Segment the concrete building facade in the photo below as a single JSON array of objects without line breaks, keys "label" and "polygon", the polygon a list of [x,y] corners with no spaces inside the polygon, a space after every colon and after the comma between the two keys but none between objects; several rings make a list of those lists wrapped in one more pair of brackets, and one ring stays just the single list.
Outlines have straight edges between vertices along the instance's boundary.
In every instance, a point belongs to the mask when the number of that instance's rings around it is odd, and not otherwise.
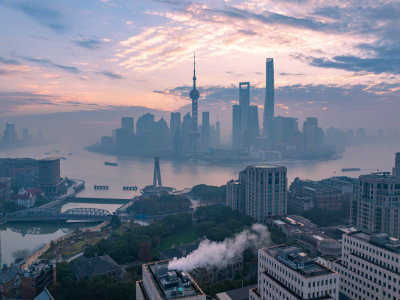
[{"label": "concrete building facade", "polygon": [[343,235],[342,244],[342,259],[333,262],[333,268],[338,272],[340,279],[340,292],[350,299],[361,299],[384,300],[388,299],[395,300],[400,299],[400,243],[398,239],[392,238],[386,234],[371,234],[360,231],[355,232]]},{"label": "concrete building facade", "polygon": [[297,247],[281,245],[276,245],[268,248],[260,249],[258,253],[258,283],[257,288],[250,289],[249,294],[249,300],[286,299],[294,300],[303,299],[339,299],[339,281],[338,274],[330,269],[323,266],[311,259]]},{"label": "concrete building facade", "polygon": [[356,226],[361,229],[371,233],[387,233],[396,238],[400,238],[400,177],[392,176],[388,173],[383,172],[360,176],[358,185],[355,191],[355,212]]},{"label": "concrete building facade", "polygon": [[256,165],[254,166],[249,166],[239,173],[239,180],[237,183],[233,181],[227,184],[227,195],[226,204],[235,210],[238,210],[247,215],[252,217],[260,223],[266,223],[271,217],[287,215],[287,169],[282,166]]}]

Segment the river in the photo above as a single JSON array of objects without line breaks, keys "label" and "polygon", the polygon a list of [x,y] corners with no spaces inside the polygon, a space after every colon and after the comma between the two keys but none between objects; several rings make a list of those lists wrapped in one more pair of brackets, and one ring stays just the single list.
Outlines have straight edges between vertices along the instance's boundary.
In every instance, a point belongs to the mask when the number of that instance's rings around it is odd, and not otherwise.
[{"label": "river", "polygon": [[[122,186],[138,186],[139,190],[146,185],[152,184],[153,176],[153,159],[127,158],[117,157],[89,152],[83,149],[83,145],[67,145],[51,145],[32,147],[0,152],[0,157],[23,157],[42,158],[52,156],[59,156],[67,158],[61,161],[61,172],[63,177],[82,179],[87,183],[84,190],[78,194],[78,197],[100,197],[131,198],[140,192],[123,191]],[[384,171],[390,171],[394,164],[394,153],[400,151],[400,144],[393,145],[373,145],[349,147],[340,159],[327,161],[303,162],[289,162],[283,163],[288,169],[288,180],[289,184],[295,177],[315,180],[335,176],[344,175],[354,177],[379,170]],[[225,184],[228,180],[236,178],[245,165],[199,165],[181,162],[163,161],[161,156],[160,165],[163,185],[169,186],[179,189],[190,187],[200,183],[215,185]],[[0,263],[9,263],[13,261],[12,253],[17,250],[24,249],[32,249],[43,243],[59,237],[72,229],[74,225],[28,224],[7,224],[0,227]],[[79,207],[94,207],[106,209],[113,213],[120,205],[105,204],[67,203],[61,210]],[[110,190],[94,190],[93,185],[108,185]],[[341,172],[341,168],[354,168],[362,169],[358,172]],[[105,166],[104,161],[117,162],[118,166]]]}]

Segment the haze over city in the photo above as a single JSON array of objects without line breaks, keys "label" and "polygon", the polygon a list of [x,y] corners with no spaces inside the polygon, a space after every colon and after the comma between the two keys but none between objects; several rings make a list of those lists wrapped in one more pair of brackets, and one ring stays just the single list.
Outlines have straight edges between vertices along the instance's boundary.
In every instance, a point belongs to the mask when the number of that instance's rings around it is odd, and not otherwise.
[{"label": "haze over city", "polygon": [[400,5],[394,1],[203,1],[199,2],[183,1],[5,1],[0,2],[1,37],[0,64],[2,117],[63,111],[110,109],[116,106],[139,106],[168,111],[189,108],[191,98],[187,97],[191,84],[192,55],[195,50],[198,58],[197,70],[198,86],[200,92],[199,109],[218,111],[225,132],[230,121],[230,107],[237,101],[237,85],[239,81],[249,81],[251,85],[251,99],[262,111],[265,82],[264,57],[273,57],[275,61],[276,115],[297,117],[302,121],[308,116],[317,116],[324,127],[331,126],[346,128],[368,127],[373,128],[396,129],[399,106],[399,26],[397,20]]},{"label": "haze over city", "polygon": [[399,300],[400,257],[400,2],[396,0],[198,0],[0,0],[0,299],[28,300],[224,300],[315,299],[350,300],[360,299]]}]

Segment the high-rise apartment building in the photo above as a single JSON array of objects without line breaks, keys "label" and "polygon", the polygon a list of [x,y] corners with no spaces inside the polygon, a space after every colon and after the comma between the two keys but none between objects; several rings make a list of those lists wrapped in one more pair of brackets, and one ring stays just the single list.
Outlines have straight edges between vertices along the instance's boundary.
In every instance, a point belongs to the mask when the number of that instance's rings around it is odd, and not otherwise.
[{"label": "high-rise apartment building", "polygon": [[258,282],[257,287],[250,290],[249,295],[250,300],[288,299],[292,300],[305,299],[339,299],[339,279],[337,273],[311,259],[297,247],[281,245],[278,245],[258,250]]},{"label": "high-rise apartment building", "polygon": [[400,177],[391,176],[390,173],[383,172],[366,175],[360,175],[358,185],[355,189],[355,195],[354,199],[355,203],[356,224],[355,225],[361,229],[371,233],[387,233],[397,238],[400,238]]},{"label": "high-rise apartment building", "polygon": [[[228,183],[226,204],[233,209],[238,210],[245,214],[254,218],[257,222],[266,223],[269,218],[276,216],[281,216],[287,214],[287,171],[285,167],[279,166],[257,165],[259,166],[249,166],[239,173],[239,177],[238,186],[232,181]],[[235,199],[239,196],[239,200]]]},{"label": "high-rise apartment building", "polygon": [[400,299],[400,241],[396,238],[392,238],[386,234],[372,234],[360,231],[356,231],[348,234],[344,234],[342,240],[342,258],[332,263],[333,269],[339,274],[340,280],[340,292],[350,299],[360,299],[383,300],[389,299],[394,300]]},{"label": "high-rise apartment building", "polygon": [[393,176],[400,177],[400,152],[398,152],[397,154],[396,152],[395,161],[395,167],[393,169]]},{"label": "high-rise apartment building", "polygon": [[168,269],[169,261],[160,261],[142,265],[142,281],[136,281],[136,300],[151,300],[155,299],[164,300],[176,299],[181,300],[206,300],[206,296],[191,276],[186,272]]},{"label": "high-rise apartment building", "polygon": [[266,61],[266,89],[264,109],[263,122],[263,134],[264,136],[268,136],[269,132],[268,127],[269,127],[269,123],[272,119],[274,116],[274,81],[274,67],[273,58],[267,58]]}]

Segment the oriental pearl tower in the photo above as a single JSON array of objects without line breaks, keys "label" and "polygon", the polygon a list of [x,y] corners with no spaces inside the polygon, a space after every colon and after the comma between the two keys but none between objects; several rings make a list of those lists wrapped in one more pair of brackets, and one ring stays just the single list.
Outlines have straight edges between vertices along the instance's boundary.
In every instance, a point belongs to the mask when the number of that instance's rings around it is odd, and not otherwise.
[{"label": "oriental pearl tower", "polygon": [[192,118],[193,126],[191,136],[191,147],[193,152],[196,153],[198,148],[197,145],[199,136],[198,127],[198,101],[200,93],[199,92],[196,88],[196,84],[195,63],[195,54],[194,56],[194,60],[193,81],[193,87],[191,91],[190,92],[190,97],[192,100]]},{"label": "oriental pearl tower", "polygon": [[193,84],[193,88],[190,92],[190,97],[192,100],[192,114],[193,126],[193,130],[196,132],[198,128],[198,99],[200,94],[196,88],[196,83],[195,64],[195,54],[194,56],[194,63]]}]

